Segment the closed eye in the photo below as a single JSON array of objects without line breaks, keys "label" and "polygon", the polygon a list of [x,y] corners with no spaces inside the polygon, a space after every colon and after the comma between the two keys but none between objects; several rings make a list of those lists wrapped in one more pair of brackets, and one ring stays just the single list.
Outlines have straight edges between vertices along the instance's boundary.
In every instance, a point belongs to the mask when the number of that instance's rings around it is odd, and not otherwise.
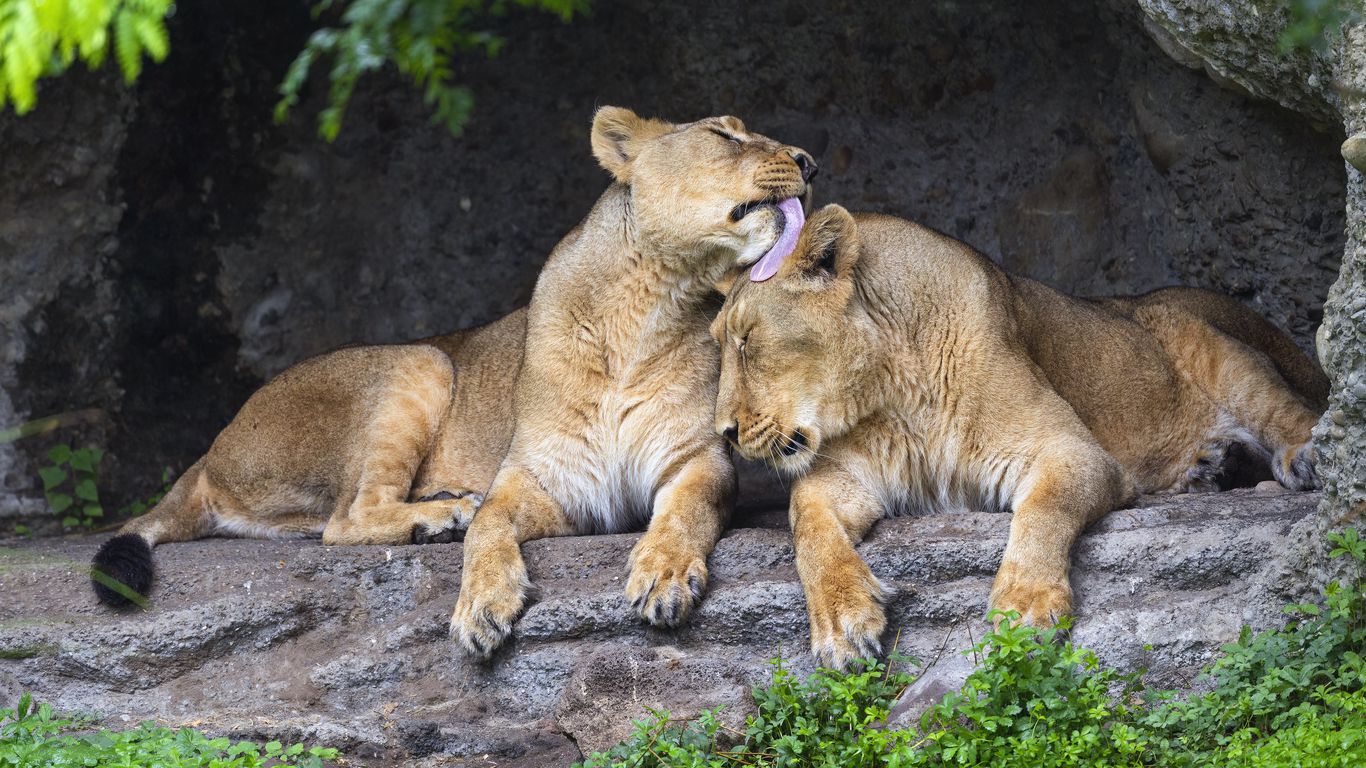
[{"label": "closed eye", "polygon": [[743,145],[743,140],[738,137],[716,128],[709,128],[708,130],[714,134],[719,136],[738,145]]}]

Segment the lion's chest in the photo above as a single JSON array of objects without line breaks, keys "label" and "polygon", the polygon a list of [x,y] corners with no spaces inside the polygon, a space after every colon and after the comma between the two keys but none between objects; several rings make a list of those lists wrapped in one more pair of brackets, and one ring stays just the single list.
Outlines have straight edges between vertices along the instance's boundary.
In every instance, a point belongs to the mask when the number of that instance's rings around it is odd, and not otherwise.
[{"label": "lion's chest", "polygon": [[558,427],[527,436],[530,443],[523,455],[541,482],[583,532],[617,532],[639,529],[650,516],[656,491],[709,440],[716,440],[710,429],[715,398],[715,355],[696,348],[641,355],[615,367],[596,390],[565,404]]},{"label": "lion's chest", "polygon": [[899,415],[878,417],[846,436],[829,449],[878,499],[885,515],[924,514],[970,511],[1008,511],[1024,465],[1012,457],[985,452],[962,438],[961,431],[935,420]]}]

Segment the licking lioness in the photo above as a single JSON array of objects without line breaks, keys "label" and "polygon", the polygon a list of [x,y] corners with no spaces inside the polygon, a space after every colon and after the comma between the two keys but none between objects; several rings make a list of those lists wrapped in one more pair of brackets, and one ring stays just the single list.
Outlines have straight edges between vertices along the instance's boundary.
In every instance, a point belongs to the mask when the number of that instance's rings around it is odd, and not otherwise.
[{"label": "licking lioness", "polygon": [[735,488],[734,470],[724,441],[710,430],[720,361],[707,329],[718,304],[714,286],[735,265],[777,264],[792,251],[802,216],[800,200],[816,167],[807,153],[750,132],[736,118],[715,118],[684,125],[642,119],[627,110],[607,108],[599,112],[593,124],[593,153],[615,180],[580,226],[557,246],[541,273],[529,309],[526,353],[515,393],[515,428],[509,451],[464,539],[462,588],[451,622],[451,633],[469,653],[487,657],[506,637],[524,602],[529,579],[518,546],[529,539],[578,533],[623,531],[650,524],[631,554],[626,593],[638,613],[653,624],[674,625],[685,620],[707,585],[707,559],[727,520]]},{"label": "licking lioness", "polygon": [[1284,334],[1232,299],[1188,289],[1169,289],[1130,299],[1082,300],[1004,272],[984,256],[952,238],[903,220],[826,206],[809,221],[794,252],[769,280],[741,274],[711,330],[723,349],[715,428],[750,458],[762,458],[799,477],[792,489],[790,515],[798,570],[806,593],[814,652],[825,665],[840,666],[880,650],[886,590],[853,549],[880,516],[905,510],[993,509],[1014,511],[1008,542],[991,594],[990,605],[1044,626],[1070,610],[1069,549],[1082,528],[1140,493],[1209,489],[1231,444],[1244,443],[1267,458],[1277,480],[1290,489],[1317,486],[1308,440],[1327,387],[1321,372]]}]

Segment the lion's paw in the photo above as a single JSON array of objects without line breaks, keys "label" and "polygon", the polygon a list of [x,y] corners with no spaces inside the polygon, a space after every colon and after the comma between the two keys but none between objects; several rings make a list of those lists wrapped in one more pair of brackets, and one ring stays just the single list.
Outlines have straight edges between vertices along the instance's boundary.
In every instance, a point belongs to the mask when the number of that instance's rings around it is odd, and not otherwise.
[{"label": "lion's paw", "polygon": [[991,596],[990,607],[996,611],[1017,613],[1023,623],[1034,627],[1045,628],[1054,626],[1061,617],[1070,613],[1072,608],[1072,591],[1065,577],[1061,579],[1033,578],[1015,573],[1012,569],[1003,566],[997,577]]},{"label": "lion's paw", "polygon": [[467,575],[467,580],[463,583],[450,624],[450,636],[470,655],[485,659],[489,658],[511,633],[513,625],[525,604],[527,592],[530,586],[524,564],[519,556],[515,561]]},{"label": "lion's paw", "polygon": [[692,610],[701,599],[707,585],[708,573],[705,560],[697,555],[668,548],[637,545],[631,556],[631,567],[625,592],[633,608],[641,618],[656,626],[676,627],[686,621]]},{"label": "lion's paw", "polygon": [[808,610],[810,619],[812,652],[821,666],[839,670],[848,669],[855,661],[882,655],[881,638],[887,625],[883,605],[892,593],[892,589],[875,577],[862,561],[856,557],[852,562],[826,569],[807,592]]},{"label": "lion's paw", "polygon": [[436,519],[414,524],[411,536],[413,544],[446,543],[462,540],[476,512],[483,501],[483,495],[470,491],[462,491],[452,492],[444,490],[419,498],[417,503],[452,502]]},{"label": "lion's paw", "polygon": [[1318,489],[1321,485],[1315,468],[1316,453],[1311,443],[1307,442],[1296,446],[1286,446],[1277,451],[1272,460],[1272,469],[1277,481],[1288,490],[1303,491]]}]

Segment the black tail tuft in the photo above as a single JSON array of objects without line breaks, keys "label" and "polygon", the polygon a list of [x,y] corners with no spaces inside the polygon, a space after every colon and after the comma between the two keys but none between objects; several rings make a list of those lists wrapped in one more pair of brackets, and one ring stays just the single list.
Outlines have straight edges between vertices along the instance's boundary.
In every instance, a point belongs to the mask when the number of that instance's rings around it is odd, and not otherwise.
[{"label": "black tail tuft", "polygon": [[124,608],[134,604],[143,605],[154,576],[152,549],[142,536],[135,534],[123,534],[114,537],[105,543],[95,555],[92,566],[92,585],[99,600],[106,605],[117,608]]}]

